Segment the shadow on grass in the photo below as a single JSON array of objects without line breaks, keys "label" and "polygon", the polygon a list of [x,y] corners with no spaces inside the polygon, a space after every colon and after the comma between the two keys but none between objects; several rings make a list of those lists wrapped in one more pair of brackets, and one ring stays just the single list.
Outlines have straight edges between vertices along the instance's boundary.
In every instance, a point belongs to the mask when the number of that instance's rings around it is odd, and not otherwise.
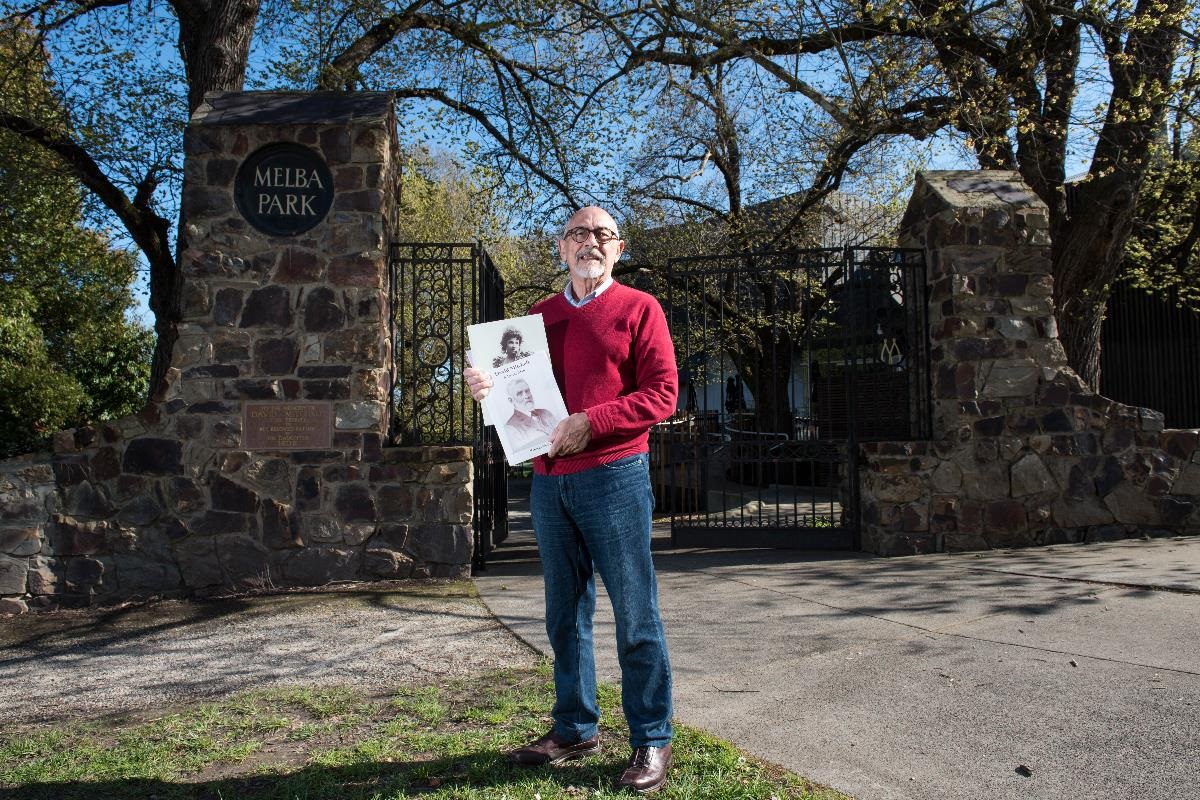
[{"label": "shadow on grass", "polygon": [[0,787],[0,796],[8,800],[291,800],[363,800],[374,797],[456,797],[469,790],[480,792],[480,797],[533,798],[536,792],[544,799],[577,796],[582,788],[590,797],[597,788],[609,796],[622,796],[612,785],[625,763],[618,755],[605,755],[563,765],[535,768],[511,767],[498,751],[482,751],[470,754],[427,761],[371,762],[340,766],[309,765],[287,774],[241,775],[191,782],[185,777],[175,781],[136,778],[28,784],[12,788]]}]

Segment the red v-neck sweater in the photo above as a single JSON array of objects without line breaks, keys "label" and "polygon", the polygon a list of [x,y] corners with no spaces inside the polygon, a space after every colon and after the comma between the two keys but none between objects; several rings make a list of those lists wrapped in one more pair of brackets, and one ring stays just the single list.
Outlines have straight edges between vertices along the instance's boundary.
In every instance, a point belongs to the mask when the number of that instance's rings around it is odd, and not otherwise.
[{"label": "red v-neck sweater", "polygon": [[551,459],[544,455],[536,458],[533,467],[538,474],[560,475],[573,473],[648,451],[648,428],[674,413],[678,394],[678,376],[673,346],[661,306],[653,296],[615,282],[599,296],[578,309],[570,305],[561,292],[534,305],[529,313],[542,313],[555,377],[569,413],[587,412],[592,434],[587,448],[577,454]]}]

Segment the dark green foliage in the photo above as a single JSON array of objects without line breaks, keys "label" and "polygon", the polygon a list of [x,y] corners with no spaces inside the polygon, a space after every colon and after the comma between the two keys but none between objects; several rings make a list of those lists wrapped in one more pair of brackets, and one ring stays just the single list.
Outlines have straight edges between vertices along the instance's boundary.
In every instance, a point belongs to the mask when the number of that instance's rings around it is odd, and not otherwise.
[{"label": "dark green foliage", "polygon": [[48,355],[41,331],[26,314],[14,313],[7,303],[0,302],[0,456],[6,456],[37,447],[46,435],[66,425],[67,421],[77,415],[86,399],[82,388],[74,377],[54,367]]},{"label": "dark green foliage", "polygon": [[[131,292],[136,263],[133,255],[113,248],[105,237],[82,226],[82,192],[74,178],[55,157],[14,133],[0,130],[0,197],[5,198],[0,215],[0,457],[38,448],[55,430],[132,413],[145,398],[152,334],[125,318],[134,301]],[[57,112],[53,96],[35,63],[21,77],[8,70],[0,81],[0,110],[31,114],[53,124]],[[0,43],[0,52],[9,52],[21,44],[7,39]]]},{"label": "dark green foliage", "polygon": [[[111,249],[101,237],[79,225],[79,192],[68,177],[34,162],[14,147],[13,136],[0,134],[0,193],[8,200],[0,219],[0,454],[8,455],[34,448],[54,430],[132,413],[145,398],[152,334],[125,319],[132,302],[133,257]],[[41,172],[37,180],[26,177],[34,170]]]}]

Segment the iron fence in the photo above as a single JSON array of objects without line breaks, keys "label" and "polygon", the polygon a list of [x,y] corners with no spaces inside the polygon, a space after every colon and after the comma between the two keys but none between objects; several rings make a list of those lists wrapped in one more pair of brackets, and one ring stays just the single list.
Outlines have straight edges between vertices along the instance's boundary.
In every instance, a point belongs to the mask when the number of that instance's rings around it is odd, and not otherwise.
[{"label": "iron fence", "polygon": [[477,404],[465,392],[462,379],[464,357],[469,348],[467,326],[504,318],[504,280],[486,251],[477,243],[392,243],[390,257],[390,330],[392,346],[389,399],[390,441],[397,445],[467,444],[473,447],[474,481],[474,567],[482,570],[493,547],[507,536],[507,476],[502,450],[493,427],[485,426]]},{"label": "iron fence", "polygon": [[1128,285],[1119,285],[1112,291],[1101,333],[1100,388],[1102,394],[1118,401],[1163,412],[1167,426],[1174,428],[1200,428],[1200,314],[1169,297],[1163,298]]},{"label": "iron fence", "polygon": [[652,433],[652,466],[659,506],[671,510],[673,538],[677,544],[816,547],[857,547],[857,442],[872,440],[928,438],[931,426],[930,382],[922,251],[890,248],[823,248],[671,260],[666,279],[666,309],[680,364],[681,410]]}]

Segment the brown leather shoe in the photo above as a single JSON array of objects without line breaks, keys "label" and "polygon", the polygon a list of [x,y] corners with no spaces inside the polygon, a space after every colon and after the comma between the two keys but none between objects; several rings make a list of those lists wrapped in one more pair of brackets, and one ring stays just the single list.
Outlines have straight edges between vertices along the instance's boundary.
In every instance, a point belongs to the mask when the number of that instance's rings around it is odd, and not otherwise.
[{"label": "brown leather shoe", "polygon": [[617,782],[618,789],[630,789],[641,794],[651,793],[661,788],[666,782],[668,772],[672,764],[672,746],[668,744],[662,748],[648,746],[635,748],[630,758],[629,763]]},{"label": "brown leather shoe", "polygon": [[553,729],[534,742],[508,753],[508,758],[511,763],[521,766],[537,766],[560,763],[569,760],[589,756],[600,752],[599,735],[586,740],[571,742],[563,739]]}]

